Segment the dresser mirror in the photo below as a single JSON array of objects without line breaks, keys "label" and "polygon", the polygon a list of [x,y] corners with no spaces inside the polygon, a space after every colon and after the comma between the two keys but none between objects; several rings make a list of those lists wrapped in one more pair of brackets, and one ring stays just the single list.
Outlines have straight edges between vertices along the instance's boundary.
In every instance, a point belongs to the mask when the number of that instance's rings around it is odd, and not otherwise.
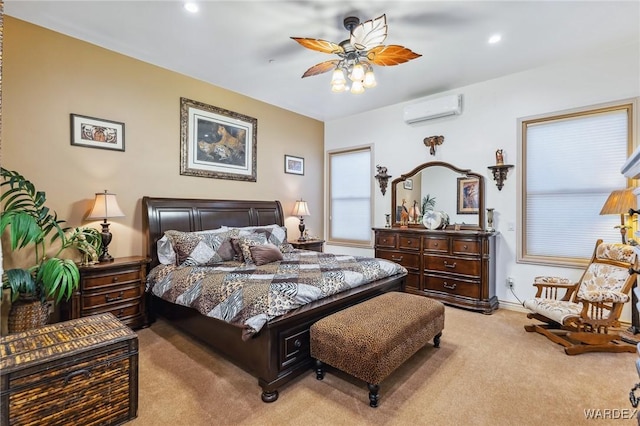
[{"label": "dresser mirror", "polygon": [[[484,176],[470,170],[460,169],[453,165],[445,162],[435,161],[421,164],[411,171],[393,180],[391,186],[391,203],[392,227],[406,226],[412,228],[442,229],[442,226],[434,225],[428,217],[423,224],[423,203],[426,197],[427,211],[444,212],[443,226],[448,215],[448,223],[444,229],[451,230],[457,229],[464,230],[483,230],[485,218]],[[429,212],[426,216],[432,216]]]}]

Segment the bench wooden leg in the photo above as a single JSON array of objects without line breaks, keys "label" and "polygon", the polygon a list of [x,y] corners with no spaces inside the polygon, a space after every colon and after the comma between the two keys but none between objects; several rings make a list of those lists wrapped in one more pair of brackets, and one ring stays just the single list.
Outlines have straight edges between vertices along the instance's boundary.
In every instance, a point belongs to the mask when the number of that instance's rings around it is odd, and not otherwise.
[{"label": "bench wooden leg", "polygon": [[316,379],[319,380],[323,380],[324,376],[323,363],[322,361],[316,359],[315,363],[316,367]]},{"label": "bench wooden leg", "polygon": [[378,407],[379,395],[379,385],[375,384],[367,383],[367,384],[369,391],[369,397],[370,403],[369,405],[374,408]]},{"label": "bench wooden leg", "polygon": [[440,332],[434,337],[433,342],[435,348],[439,348],[440,346],[440,341],[442,334],[442,332]]}]

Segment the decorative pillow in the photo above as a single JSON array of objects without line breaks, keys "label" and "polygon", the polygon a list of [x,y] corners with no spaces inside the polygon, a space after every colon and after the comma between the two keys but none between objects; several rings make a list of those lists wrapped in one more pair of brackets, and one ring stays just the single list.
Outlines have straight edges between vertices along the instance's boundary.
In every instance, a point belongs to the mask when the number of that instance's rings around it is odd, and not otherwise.
[{"label": "decorative pillow", "polygon": [[251,255],[250,248],[252,246],[259,245],[263,245],[267,244],[267,240],[265,234],[259,233],[253,233],[245,236],[241,236],[235,239],[240,249],[242,259],[245,263],[249,265],[254,263]]},{"label": "decorative pillow", "polygon": [[157,253],[158,259],[161,264],[170,265],[176,265],[176,254],[173,248],[171,241],[166,234],[157,242]]},{"label": "decorative pillow", "polygon": [[177,264],[181,266],[208,266],[234,259],[234,253],[230,240],[232,232],[223,230],[192,232],[183,232],[170,230],[164,233],[170,240],[176,255]]},{"label": "decorative pillow", "polygon": [[263,245],[259,245],[249,246],[249,248],[253,262],[258,266],[259,266],[277,261],[284,259],[279,248],[272,244],[268,243]]},{"label": "decorative pillow", "polygon": [[279,246],[279,251],[280,249],[281,253],[289,253],[295,250],[293,246],[289,243],[287,242],[285,242]]},{"label": "decorative pillow", "polygon": [[285,227],[275,224],[272,225],[257,226],[243,227],[235,227],[228,228],[223,226],[222,229],[236,230],[239,232],[239,236],[243,236],[248,235],[254,233],[262,233],[266,235],[267,241],[277,246],[279,246],[287,242],[287,231]]}]

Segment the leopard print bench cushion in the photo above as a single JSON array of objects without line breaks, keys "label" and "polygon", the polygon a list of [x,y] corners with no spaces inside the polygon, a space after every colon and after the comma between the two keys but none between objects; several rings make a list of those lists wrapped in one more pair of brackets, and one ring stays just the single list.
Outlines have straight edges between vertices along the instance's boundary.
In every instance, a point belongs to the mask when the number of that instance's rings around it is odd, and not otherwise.
[{"label": "leopard print bench cushion", "polygon": [[421,296],[397,292],[390,292],[345,309],[318,321],[311,328],[311,353],[312,357],[341,370],[368,383],[377,384],[444,329],[444,305],[438,301]]}]

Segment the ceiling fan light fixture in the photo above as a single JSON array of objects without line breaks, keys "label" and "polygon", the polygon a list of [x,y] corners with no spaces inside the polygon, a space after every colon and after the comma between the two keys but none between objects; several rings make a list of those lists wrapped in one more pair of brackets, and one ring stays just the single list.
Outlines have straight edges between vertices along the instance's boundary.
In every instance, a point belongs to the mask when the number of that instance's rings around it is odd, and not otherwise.
[{"label": "ceiling fan light fixture", "polygon": [[[314,65],[303,74],[302,78],[333,71],[331,82],[332,92],[339,92],[348,90],[352,93],[357,94],[363,93],[366,88],[374,88],[377,84],[373,71],[373,65],[382,66],[394,66],[422,56],[400,45],[382,45],[387,36],[386,14],[377,18],[360,23],[359,19],[355,17],[348,17],[344,19],[344,25],[350,34],[349,39],[336,43],[327,40],[308,38],[290,37],[304,47],[319,52],[337,55],[339,59],[328,60]],[[352,83],[350,89],[345,78],[345,73]]]},{"label": "ceiling fan light fixture", "polygon": [[357,80],[352,82],[350,93],[351,92],[353,94],[361,94],[365,92],[365,89],[363,85],[362,81]]},{"label": "ceiling fan light fixture", "polygon": [[376,86],[377,84],[373,70],[370,69],[365,73],[363,82],[363,86],[366,88],[372,88]]},{"label": "ceiling fan light fixture", "polygon": [[331,87],[332,92],[337,93],[341,93],[347,90],[346,85],[344,84],[332,84]]},{"label": "ceiling fan light fixture", "polygon": [[355,82],[356,81],[362,81],[365,73],[364,68],[360,63],[356,63],[353,67],[349,76],[350,79]]},{"label": "ceiling fan light fixture", "polygon": [[346,83],[344,72],[341,68],[336,68],[333,72],[331,81],[332,85],[343,85],[343,87]]}]

